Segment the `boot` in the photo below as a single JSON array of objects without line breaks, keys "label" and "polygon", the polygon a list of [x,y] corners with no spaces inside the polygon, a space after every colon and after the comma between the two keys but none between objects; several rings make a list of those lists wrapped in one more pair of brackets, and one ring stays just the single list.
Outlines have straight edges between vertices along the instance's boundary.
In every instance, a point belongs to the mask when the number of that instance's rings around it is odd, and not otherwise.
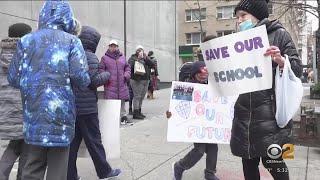
[{"label": "boot", "polygon": [[147,93],[147,99],[151,99],[151,92],[149,90]]},{"label": "boot", "polygon": [[153,92],[151,93],[150,94],[150,99],[155,99]]},{"label": "boot", "polygon": [[139,110],[140,117],[141,115],[144,119],[146,116],[145,115],[141,113],[141,107]]},{"label": "boot", "polygon": [[140,115],[139,110],[134,110],[133,113],[133,119],[140,119],[140,120],[144,119],[144,117]]},{"label": "boot", "polygon": [[129,107],[129,115],[133,115],[132,108],[133,107]]}]

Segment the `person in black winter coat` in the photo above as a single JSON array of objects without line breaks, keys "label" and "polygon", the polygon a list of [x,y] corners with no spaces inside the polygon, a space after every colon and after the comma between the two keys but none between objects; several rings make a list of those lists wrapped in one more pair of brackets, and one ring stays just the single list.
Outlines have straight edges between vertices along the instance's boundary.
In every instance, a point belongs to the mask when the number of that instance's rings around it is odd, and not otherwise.
[{"label": "person in black winter coat", "polygon": [[104,85],[109,78],[110,77],[110,73],[106,71],[101,73],[99,71],[99,61],[96,55],[95,56],[96,49],[100,40],[101,36],[94,28],[87,26],[83,26],[79,38],[81,41],[85,51],[89,68],[89,75],[91,80],[91,84],[86,88],[82,89],[78,88],[74,88],[76,107],[77,117],[75,127],[75,136],[70,146],[68,169],[68,180],[78,180],[78,175],[76,165],[77,155],[82,139],[84,139],[87,148],[93,161],[96,171],[97,175],[100,179],[118,176],[121,172],[120,169],[112,169],[107,161],[105,151],[101,139],[101,135],[99,127],[98,111],[97,100],[97,87]]},{"label": "person in black winter coat", "polygon": [[[144,48],[140,45],[138,46],[137,46],[135,54],[134,54],[129,58],[128,63],[130,64],[131,68],[131,74],[130,85],[132,89],[133,95],[133,119],[144,119],[145,115],[141,113],[142,103],[147,91],[150,78],[150,72],[151,74],[150,68],[154,67],[154,63],[150,60],[144,52]],[[135,69],[135,64],[138,63],[142,65],[143,65],[145,72],[143,73],[138,73]]]},{"label": "person in black winter coat", "polygon": [[[290,143],[292,134],[292,121],[289,122],[287,126],[283,128],[278,128],[275,116],[276,107],[275,106],[275,91],[274,86],[270,89],[241,94],[238,99],[235,105],[235,113],[234,117],[230,144],[232,153],[237,156],[242,157],[243,171],[246,180],[256,180],[260,179],[259,169],[258,166],[261,158],[263,164],[269,171],[275,180],[289,180],[289,175],[287,167],[282,157],[276,159],[277,163],[271,161],[273,157],[267,154],[269,145],[275,144],[282,147],[285,143]],[[272,21],[268,20],[268,0],[241,0],[235,9],[240,31],[244,31],[257,26],[266,25],[269,41],[271,46],[266,51],[265,56],[271,56],[272,61],[273,79],[275,76],[275,70],[277,66],[283,69],[285,60],[283,56],[288,55],[291,67],[296,76],[300,78],[302,71],[301,62],[294,44],[289,33],[285,29],[277,20]]]}]

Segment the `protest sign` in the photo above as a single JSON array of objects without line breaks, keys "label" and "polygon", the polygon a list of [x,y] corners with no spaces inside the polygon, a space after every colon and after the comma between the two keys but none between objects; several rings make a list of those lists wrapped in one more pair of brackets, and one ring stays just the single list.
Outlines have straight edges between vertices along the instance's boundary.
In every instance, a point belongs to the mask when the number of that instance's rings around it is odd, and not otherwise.
[{"label": "protest sign", "polygon": [[237,96],[223,97],[218,97],[211,93],[208,88],[208,85],[202,84],[179,82],[172,82],[170,105],[169,111],[173,114],[168,121],[168,125],[167,140],[170,142],[187,142],[210,143],[228,144],[231,137],[231,130],[234,110],[234,106]]},{"label": "protest sign", "polygon": [[261,90],[272,88],[272,64],[270,56],[266,57],[264,54],[269,46],[269,42],[265,25],[240,32],[214,39],[201,44],[201,47],[204,59],[209,72],[209,77],[208,79],[211,91],[218,96],[228,96]]}]

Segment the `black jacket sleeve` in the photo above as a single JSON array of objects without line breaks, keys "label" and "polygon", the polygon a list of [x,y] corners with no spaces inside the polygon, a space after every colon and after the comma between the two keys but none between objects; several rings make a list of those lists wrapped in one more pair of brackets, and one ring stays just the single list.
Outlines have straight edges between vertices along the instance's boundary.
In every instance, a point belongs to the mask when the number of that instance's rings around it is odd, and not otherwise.
[{"label": "black jacket sleeve", "polygon": [[289,33],[284,29],[280,29],[277,37],[279,37],[279,48],[281,52],[281,54],[284,58],[284,55],[288,55],[289,60],[291,65],[291,68],[297,77],[301,77],[302,73],[302,67],[300,58],[297,51],[294,43]]}]

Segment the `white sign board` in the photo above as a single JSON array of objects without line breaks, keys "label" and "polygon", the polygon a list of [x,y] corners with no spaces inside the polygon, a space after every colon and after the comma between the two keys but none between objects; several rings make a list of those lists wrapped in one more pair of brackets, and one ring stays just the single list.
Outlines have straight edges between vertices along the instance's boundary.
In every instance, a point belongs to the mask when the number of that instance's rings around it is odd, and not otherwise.
[{"label": "white sign board", "polygon": [[172,114],[171,118],[168,121],[168,125],[167,140],[170,142],[187,142],[210,143],[228,144],[231,137],[231,132],[234,109],[234,106],[237,96],[221,97],[214,96],[208,89],[208,85],[202,84],[178,82],[172,82],[170,102],[170,106],[169,110]]},{"label": "white sign board", "polygon": [[120,113],[121,101],[119,100],[111,100],[99,99],[98,101],[98,105],[99,123],[102,139],[102,143],[104,146],[107,158],[108,159],[115,159],[120,158],[120,124]]},{"label": "white sign board", "polygon": [[251,29],[217,38],[201,44],[201,48],[205,62],[209,72],[209,80],[210,87],[213,93],[219,96],[231,96],[260,90],[269,89],[272,87],[272,62],[270,56],[263,56],[269,46],[269,42],[265,25]]}]

